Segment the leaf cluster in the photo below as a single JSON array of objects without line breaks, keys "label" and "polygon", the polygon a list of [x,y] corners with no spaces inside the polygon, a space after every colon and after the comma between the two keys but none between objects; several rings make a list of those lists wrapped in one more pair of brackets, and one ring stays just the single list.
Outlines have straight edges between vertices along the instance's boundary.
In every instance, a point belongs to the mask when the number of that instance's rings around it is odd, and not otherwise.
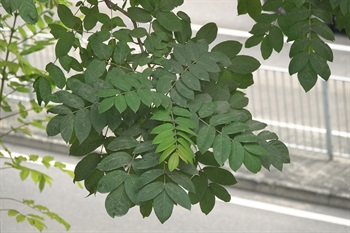
[{"label": "leaf cluster", "polygon": [[266,0],[263,4],[258,0],[239,0],[238,7],[239,14],[244,14],[248,13],[256,22],[250,32],[253,35],[246,41],[245,46],[249,48],[260,44],[261,55],[264,59],[268,59],[274,50],[279,53],[282,49],[285,35],[287,41],[292,43],[289,54],[291,60],[289,66],[289,71],[290,75],[297,74],[299,82],[305,91],[309,91],[317,82],[318,76],[325,80],[329,79],[331,72],[328,63],[333,61],[333,53],[326,41],[334,41],[334,33],[328,25],[332,25],[336,22],[336,27],[339,31],[344,29],[350,39],[350,3],[346,0],[301,0],[295,1],[289,0],[285,1],[279,0]]},{"label": "leaf cluster", "polygon": [[[142,215],[147,218],[153,210],[162,224],[170,217],[176,204],[190,210],[192,205],[199,203],[202,211],[207,214],[213,209],[216,197],[224,201],[230,201],[230,195],[224,187],[234,185],[236,181],[232,173],[223,167],[226,161],[235,172],[243,165],[255,174],[263,167],[270,169],[271,165],[281,170],[284,164],[289,162],[288,150],[275,134],[264,129],[267,125],[253,120],[250,112],[246,108],[248,100],[242,90],[253,84],[252,73],[261,65],[255,58],[239,54],[243,45],[236,41],[225,41],[210,48],[209,45],[216,39],[218,28],[213,22],[205,25],[193,36],[189,16],[181,11],[175,13],[174,9],[184,1],[164,0],[130,1],[128,8],[106,1],[108,8],[126,17],[111,16],[99,11],[99,1],[77,2],[82,17],[77,17],[67,6],[58,5],[58,14],[63,24],[50,24],[51,33],[58,41],[55,49],[59,64],[51,63],[45,68],[50,77],[37,79],[35,88],[39,102],[54,103],[48,112],[55,114],[46,127],[49,136],[60,135],[70,146],[70,154],[74,156],[84,156],[75,169],[75,181],[82,181],[90,194],[107,193],[105,205],[108,214],[112,217],[125,215],[131,208],[138,206]],[[49,79],[59,88],[54,91],[49,87]],[[77,38],[87,36],[87,45]],[[79,57],[73,56],[72,50],[79,50]],[[126,20],[131,22],[131,27],[126,26]]]}]

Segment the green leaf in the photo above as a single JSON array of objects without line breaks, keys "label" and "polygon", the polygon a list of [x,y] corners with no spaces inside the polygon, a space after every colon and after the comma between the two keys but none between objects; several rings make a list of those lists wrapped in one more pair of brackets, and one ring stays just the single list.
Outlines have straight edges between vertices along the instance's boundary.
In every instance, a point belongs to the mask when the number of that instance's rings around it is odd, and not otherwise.
[{"label": "green leaf", "polygon": [[260,62],[254,58],[249,56],[243,55],[239,55],[231,59],[232,65],[227,68],[239,74],[248,74],[253,72],[259,68],[260,66]]},{"label": "green leaf", "polygon": [[200,65],[194,64],[196,65],[192,65],[189,69],[190,73],[198,79],[204,81],[210,81],[210,77],[207,71],[205,71]]},{"label": "green leaf", "polygon": [[313,40],[312,38],[310,45],[316,53],[325,59],[332,62],[333,60],[333,54],[332,50],[329,46],[329,45],[324,42],[320,39],[318,38],[314,38]]},{"label": "green leaf", "polygon": [[125,171],[117,170],[108,173],[99,180],[97,188],[97,191],[101,193],[108,193],[117,188],[123,183],[128,176],[126,172]]},{"label": "green leaf", "polygon": [[137,204],[137,200],[138,186],[138,181],[139,177],[138,176],[134,174],[130,174],[127,178],[124,183],[125,189],[125,191],[129,198],[133,203],[133,204]]},{"label": "green leaf", "polygon": [[141,102],[139,97],[137,93],[133,91],[129,91],[131,92],[126,92],[125,96],[125,100],[127,104],[131,109],[132,111],[136,113],[139,110]]},{"label": "green leaf", "polygon": [[220,185],[216,183],[211,183],[210,185],[209,183],[209,188],[212,193],[218,198],[225,202],[229,202],[231,200],[231,196],[225,188]]},{"label": "green leaf", "polygon": [[107,119],[105,114],[100,114],[98,111],[98,106],[97,104],[93,104],[91,107],[89,112],[90,116],[90,121],[93,127],[98,134],[101,134],[102,130],[104,129],[107,124]]},{"label": "green leaf", "polygon": [[150,22],[152,20],[152,16],[149,12],[144,9],[137,7],[131,7],[127,9],[127,13],[128,17],[134,21],[144,23]]},{"label": "green leaf", "polygon": [[69,52],[73,46],[75,41],[75,36],[73,32],[64,32],[64,34],[60,36],[60,37],[57,42],[55,48],[55,53],[57,58],[61,58],[69,53]]},{"label": "green leaf", "polygon": [[62,4],[59,4],[57,8],[58,15],[63,24],[69,28],[74,29],[80,31],[82,30],[81,21],[78,17],[74,16],[70,9],[66,6]]},{"label": "green leaf", "polygon": [[120,64],[124,63],[129,54],[130,54],[131,50],[127,44],[128,43],[119,42],[116,47],[113,54],[113,59],[116,63]]},{"label": "green leaf", "polygon": [[159,11],[156,13],[156,17],[160,25],[166,29],[166,30],[174,32],[181,31],[182,27],[182,24],[180,19],[172,12],[165,12]]},{"label": "green leaf", "polygon": [[74,131],[76,136],[80,143],[81,143],[88,137],[91,130],[90,114],[89,110],[85,109],[82,109],[76,112],[74,123]]},{"label": "green leaf", "polygon": [[227,135],[231,134],[235,134],[239,133],[244,132],[250,128],[245,124],[240,122],[235,122],[233,123],[232,123],[228,125],[223,127],[222,132],[222,133],[229,134]]},{"label": "green leaf", "polygon": [[228,136],[221,133],[216,136],[213,144],[213,148],[214,156],[217,162],[221,165],[223,165],[228,158],[230,154],[231,148],[231,140]]},{"label": "green leaf", "polygon": [[202,212],[207,215],[208,214],[211,212],[215,205],[215,195],[208,189],[207,189],[201,201],[200,202],[200,207]]},{"label": "green leaf", "polygon": [[165,186],[165,190],[166,192],[173,201],[186,209],[190,210],[191,208],[191,203],[188,195],[182,188],[177,185],[173,183],[167,183]]},{"label": "green leaf", "polygon": [[245,150],[255,155],[264,156],[269,156],[270,154],[265,148],[257,144],[245,144],[244,147]]},{"label": "green leaf", "polygon": [[242,48],[242,44],[239,42],[237,41],[229,40],[220,43],[213,47],[212,51],[219,52],[220,52],[224,54],[229,58],[231,59],[235,57],[240,52]]},{"label": "green leaf", "polygon": [[201,85],[199,79],[194,76],[194,75],[189,72],[185,72],[182,76],[181,74],[181,81],[189,88],[196,91],[200,91],[201,89]]},{"label": "green leaf", "polygon": [[70,140],[73,132],[74,123],[74,120],[75,118],[73,114],[69,114],[63,117],[59,126],[60,128],[60,132],[62,137],[67,144]]},{"label": "green leaf", "polygon": [[20,213],[16,210],[12,209],[11,209],[9,210],[8,211],[8,216],[15,216]]},{"label": "green leaf", "polygon": [[254,35],[250,37],[246,40],[245,45],[246,48],[250,48],[255,46],[261,43],[263,39],[266,36],[263,34],[261,35]]},{"label": "green leaf", "polygon": [[49,97],[51,96],[51,87],[50,83],[46,78],[42,77],[38,77],[35,81],[33,85],[36,93],[38,103],[39,103],[40,105],[43,100],[46,105],[49,101]]},{"label": "green leaf", "polygon": [[245,150],[244,156],[244,160],[243,162],[246,168],[253,173],[256,173],[260,171],[262,166],[261,160],[257,157],[250,153],[246,151]]},{"label": "green leaf", "polygon": [[107,111],[112,108],[115,104],[115,98],[117,97],[111,97],[104,99],[100,104],[99,102],[98,109],[99,114],[103,113]]},{"label": "green leaf", "polygon": [[189,99],[193,100],[194,98],[194,94],[193,90],[189,89],[183,82],[179,80],[180,81],[177,81],[175,86],[177,91],[184,97],[188,99]]},{"label": "green leaf", "polygon": [[84,73],[84,77],[87,84],[93,85],[99,77],[100,77],[105,73],[106,65],[104,61],[97,59],[95,59],[91,61],[87,67]]},{"label": "green leaf", "polygon": [[214,23],[207,23],[199,29],[199,30],[196,34],[196,35],[195,39],[198,40],[204,39],[205,40],[209,43],[208,44],[212,43],[216,38],[217,36],[218,28],[216,24]]},{"label": "green leaf", "polygon": [[247,12],[251,17],[251,18],[255,19],[261,14],[262,8],[261,1],[259,0],[245,0],[246,2],[247,7],[246,8]]},{"label": "green leaf", "polygon": [[153,205],[155,213],[160,222],[163,223],[169,219],[172,213],[174,204],[173,203],[173,202],[166,192],[167,191],[162,191],[153,201]]},{"label": "green leaf", "polygon": [[39,18],[35,4],[33,0],[21,0],[19,4],[18,9],[20,15],[23,20],[30,24],[35,24],[38,20]]},{"label": "green leaf", "polygon": [[167,172],[168,177],[173,181],[184,188],[190,192],[196,193],[195,188],[189,176],[182,172],[178,171],[173,171],[168,173]]},{"label": "green leaf", "polygon": [[132,37],[137,38],[141,38],[147,36],[148,34],[147,30],[144,28],[138,27],[140,28],[136,28],[130,31],[129,35]]},{"label": "green leaf", "polygon": [[298,74],[298,79],[305,92],[309,91],[316,83],[317,81],[317,74],[313,69],[310,64],[309,62]]},{"label": "green leaf", "polygon": [[216,131],[214,127],[210,126],[204,126],[198,131],[197,144],[199,150],[202,154],[204,153],[210,148],[214,141],[216,135]]},{"label": "green leaf", "polygon": [[96,192],[97,186],[99,181],[104,175],[104,173],[98,170],[94,170],[91,175],[87,178],[85,179],[84,183],[85,189],[89,191],[89,195],[97,193]]},{"label": "green leaf", "polygon": [[334,41],[335,39],[333,31],[324,23],[319,20],[318,20],[314,22],[309,26],[311,26],[311,30],[318,34],[319,35],[327,40]]},{"label": "green leaf", "polygon": [[224,185],[233,185],[237,183],[236,179],[235,178],[232,174],[232,173],[222,168],[217,167],[213,167],[207,166],[209,167],[205,167],[203,170],[207,176],[209,180],[215,183],[216,183]]},{"label": "green leaf", "polygon": [[255,135],[251,133],[245,133],[247,134],[242,134],[235,137],[234,140],[238,142],[245,143],[258,143],[260,140],[260,138]]},{"label": "green leaf", "polygon": [[128,149],[130,149],[136,147],[138,143],[133,137],[123,136],[116,138],[110,142],[107,146],[107,148],[108,150],[117,151]]},{"label": "green leaf", "polygon": [[97,166],[101,159],[100,155],[96,154],[97,153],[93,153],[86,156],[80,161],[78,163],[75,168],[74,173],[74,182],[76,181],[80,181],[84,180],[90,176]]},{"label": "green leaf", "polygon": [[70,93],[66,91],[59,91],[54,94],[57,95],[59,99],[63,104],[73,108],[80,109],[84,108],[85,105],[83,99],[80,97],[74,94]]},{"label": "green leaf", "polygon": [[128,210],[133,206],[133,204],[128,197],[125,191],[124,186],[123,184],[118,187],[118,188],[114,190],[109,194],[108,195],[105,201],[105,207],[108,214],[113,218],[116,216],[122,216],[126,214],[127,214]]},{"label": "green leaf", "polygon": [[169,171],[173,171],[174,170],[178,167],[179,163],[179,158],[180,158],[177,152],[176,152],[174,153],[170,156],[170,157],[168,161],[168,167]]},{"label": "green leaf", "polygon": [[119,112],[119,113],[123,113],[126,109],[127,108],[127,104],[125,100],[125,97],[122,95],[116,95],[118,96],[114,97],[114,104],[116,108]]},{"label": "green leaf", "polygon": [[101,170],[102,171],[109,171],[114,170],[129,164],[132,160],[132,158],[128,153],[124,152],[117,152],[111,154],[106,157],[98,164],[97,169]]},{"label": "green leaf", "polygon": [[66,79],[63,72],[62,71],[59,67],[50,62],[46,67],[46,71],[49,72],[50,75],[53,79],[57,87],[62,89],[65,85],[66,83]]},{"label": "green leaf", "polygon": [[77,156],[82,156],[87,154],[91,152],[100,146],[104,140],[104,137],[98,134],[93,131],[91,131],[89,136],[84,142],[80,144],[78,141],[79,140],[74,141],[70,148],[69,153],[70,155]]},{"label": "green leaf", "polygon": [[137,196],[138,202],[144,202],[152,199],[159,195],[164,189],[164,185],[163,182],[156,181],[145,186],[140,190]]},{"label": "green leaf", "polygon": [[67,82],[67,86],[73,91],[73,93],[78,95],[84,99],[92,103],[96,103],[98,100],[99,99],[95,96],[97,95],[93,95],[90,93],[95,93],[95,89],[91,86],[82,82],[77,79],[73,78],[69,78]]},{"label": "green leaf", "polygon": [[230,167],[233,171],[237,171],[241,166],[243,164],[244,158],[245,155],[243,146],[238,142],[236,141],[232,141],[232,146],[231,153],[229,157],[229,163]]},{"label": "green leaf", "polygon": [[331,72],[326,60],[322,57],[316,54],[312,53],[310,56],[310,62],[311,66],[316,73],[325,80],[327,81],[329,78],[331,74]]},{"label": "green leaf", "polygon": [[280,52],[282,50],[284,41],[283,40],[283,34],[281,30],[281,29],[276,26],[272,26],[269,32],[269,40],[270,44],[276,52]]},{"label": "green leaf", "polygon": [[159,177],[164,174],[164,170],[162,169],[152,169],[154,170],[150,170],[142,174],[139,178],[138,187],[141,188],[150,183]]},{"label": "green leaf", "polygon": [[307,66],[309,59],[309,54],[305,52],[302,52],[293,57],[291,61],[290,60],[289,69],[289,74],[292,75],[300,71],[305,67]]},{"label": "green leaf", "polygon": [[273,49],[272,44],[270,44],[270,42],[269,35],[265,36],[261,44],[260,50],[261,50],[262,55],[263,59],[267,59],[271,56]]},{"label": "green leaf", "polygon": [[20,214],[18,215],[17,215],[16,219],[17,223],[23,222],[26,218],[27,217],[21,214]]}]

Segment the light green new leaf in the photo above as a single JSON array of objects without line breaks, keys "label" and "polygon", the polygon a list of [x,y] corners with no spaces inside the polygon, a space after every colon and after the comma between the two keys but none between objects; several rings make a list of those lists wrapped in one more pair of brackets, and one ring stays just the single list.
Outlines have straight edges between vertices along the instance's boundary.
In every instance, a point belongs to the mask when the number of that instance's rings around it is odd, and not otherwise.
[{"label": "light green new leaf", "polygon": [[173,153],[170,157],[168,161],[168,167],[169,171],[173,171],[174,170],[178,167],[179,163],[180,156],[179,155],[176,151],[175,153]]}]

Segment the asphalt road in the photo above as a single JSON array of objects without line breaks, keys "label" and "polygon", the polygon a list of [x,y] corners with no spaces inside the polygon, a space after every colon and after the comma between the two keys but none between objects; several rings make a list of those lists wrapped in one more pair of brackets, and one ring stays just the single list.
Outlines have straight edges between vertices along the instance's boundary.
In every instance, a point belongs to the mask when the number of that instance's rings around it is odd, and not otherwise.
[{"label": "asphalt road", "polygon": [[[44,171],[54,179],[53,185],[40,193],[31,181],[24,182],[20,181],[18,172],[11,169],[0,170],[0,198],[9,197],[19,199],[32,199],[39,203],[47,206],[50,210],[58,213],[72,225],[70,232],[74,233],[83,232],[235,232],[239,233],[248,232],[254,232],[319,233],[350,233],[350,214],[348,210],[334,208],[289,200],[277,197],[271,196],[234,189],[229,189],[232,196],[231,203],[218,202],[212,213],[207,216],[201,213],[198,206],[194,207],[191,212],[176,206],[170,220],[163,225],[159,223],[153,213],[150,218],[143,219],[136,208],[132,209],[126,216],[113,219],[108,216],[104,208],[104,195],[93,196],[86,198],[87,192],[73,184],[71,178],[56,169],[47,169],[42,166],[34,164],[27,164],[33,168]],[[16,224],[15,219],[8,217],[6,212],[0,211],[0,233],[21,232],[36,232],[26,223]],[[14,152],[46,155],[50,153],[46,151],[41,151],[10,145]],[[24,213],[29,213],[29,209],[21,207],[10,201],[2,200],[0,204],[1,209],[17,207]],[[48,232],[64,232],[64,227],[47,219]],[[74,163],[77,158],[51,153],[56,159],[65,162]]]}]

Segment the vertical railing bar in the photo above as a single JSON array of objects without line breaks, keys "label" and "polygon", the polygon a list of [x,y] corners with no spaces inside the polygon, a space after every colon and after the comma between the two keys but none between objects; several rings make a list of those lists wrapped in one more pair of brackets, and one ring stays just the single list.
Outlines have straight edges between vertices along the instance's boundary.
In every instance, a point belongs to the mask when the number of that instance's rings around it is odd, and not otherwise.
[{"label": "vertical railing bar", "polygon": [[[295,93],[296,92],[292,91],[293,95],[291,96],[292,106],[293,109],[296,109],[295,98],[296,98]],[[294,128],[294,136],[296,144],[299,144],[299,140],[298,133],[296,128]],[[290,86],[292,89],[293,91],[294,87],[294,79],[293,81],[294,77],[292,76],[291,75],[289,79],[290,81]],[[296,122],[296,111],[291,111],[293,112],[292,116],[293,118],[292,122]],[[286,73],[285,75],[287,75]]]},{"label": "vertical railing bar", "polygon": [[326,135],[326,139],[327,153],[329,157],[329,160],[333,160],[332,141],[332,136],[331,119],[329,101],[329,93],[328,84],[326,81],[322,81],[323,92],[323,99],[324,113],[325,121]]},{"label": "vertical railing bar", "polygon": [[[263,102],[262,98],[263,99],[262,95],[261,91],[262,93],[261,89],[257,91],[259,92],[258,93],[260,102],[260,106],[259,111],[261,111],[261,117],[264,118],[265,116],[264,111],[264,107],[261,106],[263,106]],[[263,78],[265,81],[265,77],[260,77],[259,80],[259,82],[261,82],[261,78]]]},{"label": "vertical railing bar", "polygon": [[[276,71],[274,71],[272,76],[273,80],[274,89],[275,89],[274,97],[276,105],[276,111],[277,121],[280,122],[281,122],[280,113],[279,97],[278,94],[277,82]],[[282,138],[283,138],[284,130],[279,130],[279,133]]]},{"label": "vertical railing bar", "polygon": [[[322,128],[321,118],[321,114],[320,103],[321,102],[317,101],[316,106],[317,110],[316,108],[317,114],[316,112],[317,120],[317,126],[318,128]],[[322,94],[322,85],[316,85],[317,89],[316,91],[317,93],[321,92]],[[322,142],[322,136],[320,137],[316,137],[318,138],[317,143],[316,145],[320,145],[324,144]],[[317,98],[318,96],[315,97],[318,99],[320,98]]]},{"label": "vertical railing bar", "polygon": [[[308,118],[306,119],[313,119],[313,118],[312,109],[311,111],[312,106],[310,100],[312,97],[311,92],[310,91],[309,93],[306,97],[308,109]],[[315,142],[314,139],[314,131],[313,133],[310,129],[309,133],[311,141],[311,143],[312,147],[316,148]],[[313,127],[312,122],[313,121],[309,121],[308,123],[307,121],[307,125],[309,125]],[[313,91],[315,91],[314,89]]]},{"label": "vertical railing bar", "polygon": [[[303,94],[300,94],[299,97],[300,112],[300,116],[299,117],[301,120],[301,125],[305,126],[305,118],[303,108],[303,98],[301,97],[305,96],[304,92]],[[306,135],[305,130],[302,130],[302,142],[304,142],[306,141]],[[298,88],[298,92],[301,93],[302,93],[302,92],[301,88]],[[306,146],[305,143],[304,144],[304,146]]]},{"label": "vertical railing bar", "polygon": [[[283,102],[284,112],[285,118],[287,123],[291,123],[289,121],[289,115],[287,109],[288,104],[287,103],[286,96],[289,95],[290,97],[290,92],[288,91],[287,93],[286,82],[283,80],[282,81],[283,86],[282,88],[284,92],[282,95],[283,97]],[[290,138],[290,132],[288,129],[286,138]],[[286,78],[284,74],[283,73],[281,74],[283,79],[284,79]],[[289,79],[292,77],[288,76],[286,77]]]},{"label": "vertical railing bar", "polygon": [[[350,96],[349,92],[350,92],[350,85],[345,85],[348,83],[343,83],[342,88],[343,86],[343,95],[344,109],[345,115],[344,113],[345,119],[346,132],[350,132],[350,128],[349,115],[350,113],[348,111],[348,105],[346,104],[349,100]],[[347,137],[346,142],[347,142],[346,144],[348,148],[347,152],[348,151],[350,154],[350,137]],[[348,87],[348,91],[346,91],[346,87]],[[346,94],[349,94],[348,98],[346,95]],[[345,151],[346,153],[346,150]]]}]

